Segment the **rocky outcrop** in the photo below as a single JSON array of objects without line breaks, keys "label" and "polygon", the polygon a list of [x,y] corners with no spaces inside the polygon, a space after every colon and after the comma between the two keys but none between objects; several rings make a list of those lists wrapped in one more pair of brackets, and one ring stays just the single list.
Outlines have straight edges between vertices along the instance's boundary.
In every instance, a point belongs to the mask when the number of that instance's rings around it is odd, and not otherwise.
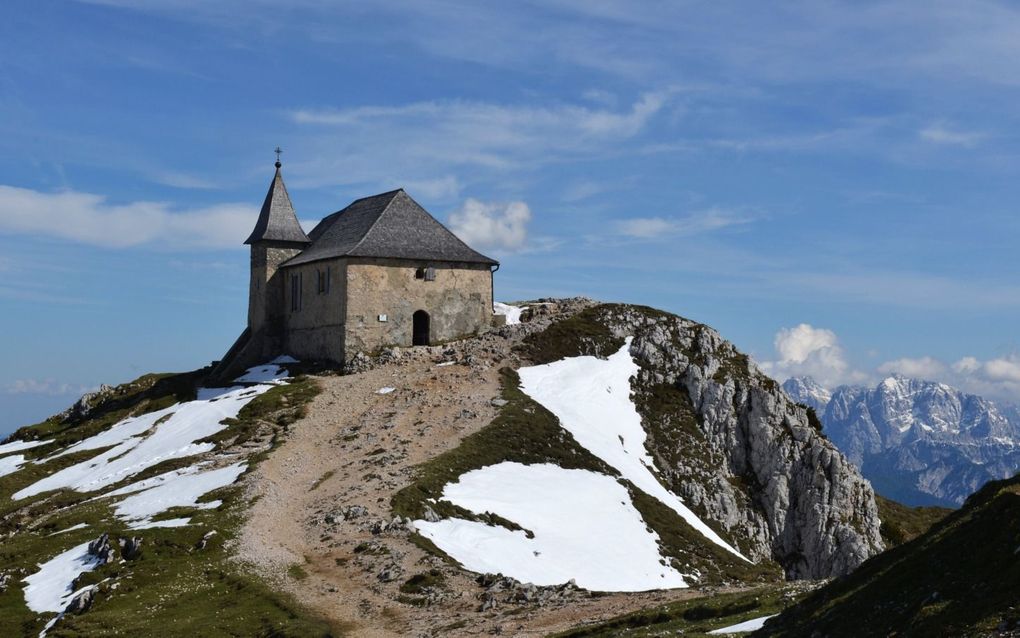
[{"label": "rocky outcrop", "polygon": [[97,390],[85,393],[69,408],[56,417],[62,421],[86,419],[96,407],[115,394],[115,388],[106,384],[102,384]]},{"label": "rocky outcrop", "polygon": [[109,534],[103,533],[102,535],[89,543],[87,550],[87,554],[95,560],[98,565],[108,564],[113,558],[113,548],[109,541]]},{"label": "rocky outcrop", "polygon": [[846,574],[883,548],[879,532],[880,525],[872,487],[820,431],[820,425],[747,358],[709,327],[669,314],[632,306],[600,306],[597,315],[616,337],[635,336],[629,349],[642,368],[634,384],[635,400],[645,419],[649,436],[647,444],[670,487],[709,522],[721,527],[751,558],[777,560],[790,578],[824,578]]}]

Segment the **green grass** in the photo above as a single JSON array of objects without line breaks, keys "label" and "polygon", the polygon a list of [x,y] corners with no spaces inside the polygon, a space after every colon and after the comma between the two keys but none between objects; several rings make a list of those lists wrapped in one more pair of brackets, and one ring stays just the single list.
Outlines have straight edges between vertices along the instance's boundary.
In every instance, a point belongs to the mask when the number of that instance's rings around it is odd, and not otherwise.
[{"label": "green grass", "polygon": [[565,319],[554,322],[546,330],[529,335],[519,347],[521,353],[536,364],[548,363],[567,357],[586,355],[605,357],[617,351],[624,344],[624,339],[613,335],[603,320],[606,304],[586,309]]},{"label": "green grass", "polygon": [[1016,603],[1016,594],[1020,589],[1020,561],[1017,556],[1020,545],[1020,476],[1006,481],[991,482],[970,498],[962,508],[949,514],[926,532],[867,561],[853,573],[818,590],[783,615],[766,635],[779,637],[808,635],[813,631],[834,638],[867,635],[908,637],[973,636],[995,635],[995,629],[1002,621],[1015,628],[1020,621],[1020,611]]},{"label": "green grass", "polygon": [[446,583],[443,573],[439,570],[433,569],[426,572],[413,575],[400,586],[400,592],[407,594],[421,594],[431,588],[444,588]]},{"label": "green grass", "polygon": [[944,518],[954,510],[937,506],[920,507],[910,507],[876,494],[876,502],[881,523],[881,534],[887,549],[904,543],[925,533],[933,525]]},{"label": "green grass", "polygon": [[778,613],[798,598],[797,587],[776,585],[738,593],[714,595],[674,602],[623,615],[605,622],[560,633],[550,638],[607,638],[619,636],[638,638],[680,635],[690,638],[703,638],[708,636],[707,632],[755,618]]},{"label": "green grass", "polygon": [[[113,516],[108,499],[88,501],[94,495],[61,490],[14,502],[10,494],[44,475],[100,453],[100,449],[59,459],[42,466],[31,466],[0,479],[0,529],[10,532],[0,543],[0,570],[15,575],[11,584],[0,596],[0,636],[37,635],[51,614],[38,615],[26,608],[20,579],[36,570],[37,564],[108,531],[113,543],[117,538],[135,536],[143,538],[141,555],[135,560],[108,564],[81,578],[81,584],[103,582],[93,608],[79,616],[65,617],[47,634],[52,637],[193,635],[198,636],[341,636],[346,628],[329,623],[296,604],[290,597],[266,585],[259,576],[232,560],[225,549],[239,532],[247,505],[237,484],[205,495],[203,501],[219,499],[224,502],[216,509],[175,508],[159,517],[192,516],[192,526],[134,531]],[[300,379],[294,384],[275,388],[253,399],[215,440],[222,445],[247,434],[272,435],[275,442],[304,410],[305,404],[319,391],[311,379]],[[172,393],[158,397],[154,391],[163,375],[133,393],[120,393],[115,403],[98,410],[95,419],[63,425],[50,421],[39,426],[47,435],[79,440],[82,432],[96,433],[127,414],[188,398],[188,390],[174,384],[160,386]],[[170,461],[144,472],[149,475],[194,462],[195,458]],[[49,534],[83,522],[90,527],[54,536]],[[204,534],[215,529],[216,533],[202,550],[196,549]],[[136,474],[131,483],[144,477]]]}]

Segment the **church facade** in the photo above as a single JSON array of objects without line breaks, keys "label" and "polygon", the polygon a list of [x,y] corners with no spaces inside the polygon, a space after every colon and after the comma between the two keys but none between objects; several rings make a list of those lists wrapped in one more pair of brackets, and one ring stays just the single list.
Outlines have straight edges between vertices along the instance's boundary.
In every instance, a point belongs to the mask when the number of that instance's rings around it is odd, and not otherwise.
[{"label": "church facade", "polygon": [[284,353],[303,360],[324,360],[343,363],[359,352],[371,353],[385,347],[436,344],[480,333],[493,325],[493,275],[500,264],[470,248],[401,189],[356,200],[343,209],[326,217],[306,234],[299,223],[277,163],[276,171],[256,224],[245,244],[250,245],[250,273],[248,327],[221,362],[231,368],[250,365]]}]

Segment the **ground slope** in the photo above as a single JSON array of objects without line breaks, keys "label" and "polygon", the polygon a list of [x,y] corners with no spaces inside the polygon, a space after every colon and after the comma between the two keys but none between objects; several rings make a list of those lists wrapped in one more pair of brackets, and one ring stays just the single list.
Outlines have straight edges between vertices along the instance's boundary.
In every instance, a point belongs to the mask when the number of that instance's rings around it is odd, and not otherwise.
[{"label": "ground slope", "polygon": [[275,444],[301,412],[302,404],[317,392],[314,382],[298,379],[286,384],[258,384],[226,390],[197,390],[200,373],[181,375],[151,375],[87,398],[65,414],[17,432],[14,440],[0,446],[0,458],[22,457],[14,470],[0,478],[0,636],[36,636],[48,628],[48,636],[163,636],[167,634],[309,636],[338,635],[337,627],[310,613],[229,559],[223,545],[234,537],[247,505],[234,481]]},{"label": "ground slope", "polygon": [[805,636],[832,637],[881,636],[924,637],[947,636],[1020,636],[1020,611],[1016,604],[1016,594],[1020,589],[1020,477],[990,483],[969,498],[963,507],[932,527],[927,533],[869,560],[848,577],[831,582],[768,623],[756,636]]}]

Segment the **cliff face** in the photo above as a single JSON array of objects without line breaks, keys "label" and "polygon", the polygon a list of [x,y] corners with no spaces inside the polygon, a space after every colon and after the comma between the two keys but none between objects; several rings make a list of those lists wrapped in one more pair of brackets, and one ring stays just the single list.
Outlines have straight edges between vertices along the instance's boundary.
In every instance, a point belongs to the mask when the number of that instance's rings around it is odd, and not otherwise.
[{"label": "cliff face", "polygon": [[618,337],[634,335],[631,351],[642,367],[634,384],[635,398],[649,434],[648,446],[672,489],[708,520],[715,523],[754,559],[773,557],[791,578],[822,578],[845,574],[882,549],[880,526],[873,491],[854,466],[824,437],[806,409],[792,402],[780,387],[711,328],[673,315],[631,306],[602,306],[589,311]]}]

